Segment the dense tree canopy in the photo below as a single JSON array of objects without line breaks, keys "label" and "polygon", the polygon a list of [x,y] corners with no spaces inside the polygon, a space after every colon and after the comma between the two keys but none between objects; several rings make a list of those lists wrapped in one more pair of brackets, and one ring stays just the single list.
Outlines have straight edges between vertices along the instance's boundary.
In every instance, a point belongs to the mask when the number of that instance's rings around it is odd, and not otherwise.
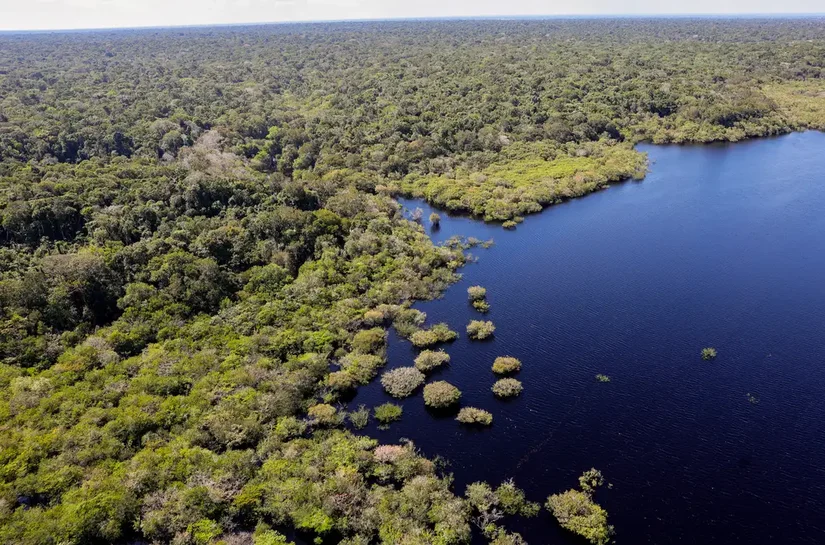
[{"label": "dense tree canopy", "polygon": [[[473,520],[489,512],[451,492],[449,481],[409,445],[383,445],[345,430],[346,418],[337,402],[349,391],[378,377],[385,360],[387,327],[421,348],[450,341],[458,335],[446,324],[430,324],[410,303],[435,296],[455,280],[465,257],[461,242],[435,247],[419,223],[405,219],[393,195],[419,195],[442,207],[513,225],[525,214],[645,172],[645,158],[631,147],[638,141],[680,142],[732,140],[825,126],[825,21],[811,20],[604,20],[391,22],[0,35],[0,542],[23,544],[107,543],[132,540],[184,544],[286,543],[285,532],[332,543],[465,543]],[[485,525],[485,535],[496,543],[521,543],[518,535]],[[427,371],[449,359],[434,351],[415,364]],[[381,422],[397,419],[402,411],[385,407],[375,414]]]}]

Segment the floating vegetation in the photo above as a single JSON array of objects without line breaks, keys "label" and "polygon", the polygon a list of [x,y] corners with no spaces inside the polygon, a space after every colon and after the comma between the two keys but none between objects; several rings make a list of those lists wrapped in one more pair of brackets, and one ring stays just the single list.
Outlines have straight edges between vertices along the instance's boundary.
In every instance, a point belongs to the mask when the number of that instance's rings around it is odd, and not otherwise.
[{"label": "floating vegetation", "polygon": [[609,376],[602,374],[598,374],[594,376],[598,382],[604,383],[608,383],[612,380]]},{"label": "floating vegetation", "polygon": [[754,405],[759,403],[760,401],[759,397],[751,393],[747,393],[746,396],[749,403],[754,404]]},{"label": "floating vegetation", "polygon": [[717,358],[717,350],[712,347],[702,348],[701,355],[702,359],[707,361]]}]

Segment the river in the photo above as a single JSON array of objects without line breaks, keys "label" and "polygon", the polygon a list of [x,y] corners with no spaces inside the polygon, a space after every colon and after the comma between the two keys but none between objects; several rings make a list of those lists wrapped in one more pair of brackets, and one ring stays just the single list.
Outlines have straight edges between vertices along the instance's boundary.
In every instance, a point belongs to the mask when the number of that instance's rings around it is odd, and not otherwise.
[{"label": "river", "polygon": [[[463,278],[440,299],[416,304],[432,323],[445,321],[462,336],[445,347],[453,361],[432,377],[450,381],[463,391],[462,405],[482,407],[495,415],[490,429],[469,429],[426,410],[420,393],[402,401],[403,419],[382,432],[372,424],[367,432],[385,443],[409,438],[427,455],[447,458],[458,493],[476,479],[496,483],[511,476],[535,502],[576,485],[578,475],[592,466],[601,470],[612,487],[600,490],[595,499],[607,509],[619,545],[825,543],[825,134],[809,132],[732,144],[700,146],[639,146],[651,159],[649,176],[550,208],[527,219],[513,231],[465,217],[442,215],[441,228],[430,233],[437,243],[457,234],[495,240],[493,248],[471,250],[480,259],[462,269]],[[524,395],[509,402],[499,401],[490,393],[492,360],[501,354],[521,358]],[[512,524],[532,545],[578,543],[544,511],[538,518]],[[391,333],[387,369],[411,365],[417,351]],[[471,319],[489,319],[496,323],[495,339],[486,343],[469,341],[463,329]],[[350,406],[374,406],[389,400],[377,380],[360,390]],[[468,304],[466,289],[472,285],[486,286],[492,310],[483,318]],[[701,348],[717,347],[719,357],[709,362],[700,359]],[[401,200],[407,208],[422,207],[425,219],[433,209],[424,202]],[[595,381],[596,373],[610,376],[609,384]]]}]

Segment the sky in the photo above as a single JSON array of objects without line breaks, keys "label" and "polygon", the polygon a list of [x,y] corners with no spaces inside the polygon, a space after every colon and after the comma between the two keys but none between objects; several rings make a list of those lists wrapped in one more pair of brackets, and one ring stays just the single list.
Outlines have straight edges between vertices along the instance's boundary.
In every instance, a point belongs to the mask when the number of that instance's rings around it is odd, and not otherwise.
[{"label": "sky", "polygon": [[448,17],[550,15],[718,14],[825,13],[825,0],[527,0],[0,0],[0,30],[32,30],[253,23],[322,20],[402,18],[419,17]]}]

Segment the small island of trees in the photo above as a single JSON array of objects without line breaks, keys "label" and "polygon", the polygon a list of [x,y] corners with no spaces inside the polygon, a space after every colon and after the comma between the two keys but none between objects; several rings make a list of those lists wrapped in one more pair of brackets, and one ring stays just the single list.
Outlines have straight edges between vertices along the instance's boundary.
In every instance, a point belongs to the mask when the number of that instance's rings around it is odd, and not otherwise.
[{"label": "small island of trees", "polygon": [[523,385],[519,380],[512,378],[504,378],[495,382],[492,387],[492,391],[496,397],[503,398],[515,397],[521,394],[523,390]]},{"label": "small island of trees", "polygon": [[483,340],[492,336],[496,328],[492,321],[484,321],[472,320],[468,325],[466,329],[469,338],[473,340]]},{"label": "small island of trees", "polygon": [[413,367],[401,367],[384,373],[381,379],[381,383],[387,393],[396,398],[401,398],[410,396],[419,387],[425,382],[425,375]]},{"label": "small island of trees", "polygon": [[446,408],[458,403],[461,397],[461,391],[451,384],[445,381],[438,381],[428,384],[424,388],[424,401],[427,406],[433,408]]},{"label": "small island of trees", "polygon": [[490,412],[474,407],[466,407],[461,408],[456,418],[456,420],[461,423],[471,425],[479,425],[488,426],[492,424],[493,418],[492,414]]}]

